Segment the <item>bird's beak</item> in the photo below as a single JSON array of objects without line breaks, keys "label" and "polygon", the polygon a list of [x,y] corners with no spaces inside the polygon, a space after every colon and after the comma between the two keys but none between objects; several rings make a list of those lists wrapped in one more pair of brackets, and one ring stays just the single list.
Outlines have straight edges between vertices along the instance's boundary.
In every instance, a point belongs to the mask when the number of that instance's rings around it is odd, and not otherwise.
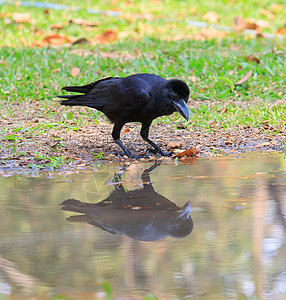
[{"label": "bird's beak", "polygon": [[179,214],[178,214],[177,218],[184,219],[188,219],[190,216],[192,208],[191,207],[191,203],[189,200],[183,207],[178,210]]},{"label": "bird's beak", "polygon": [[173,100],[172,105],[176,111],[178,111],[188,122],[189,118],[189,111],[188,107],[186,103],[183,99],[178,100],[180,101],[174,101]]}]

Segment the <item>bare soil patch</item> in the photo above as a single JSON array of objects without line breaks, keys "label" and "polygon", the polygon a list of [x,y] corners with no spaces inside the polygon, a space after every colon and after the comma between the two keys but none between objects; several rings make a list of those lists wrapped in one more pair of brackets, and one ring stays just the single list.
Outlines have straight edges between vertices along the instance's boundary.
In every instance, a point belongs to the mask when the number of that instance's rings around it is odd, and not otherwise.
[{"label": "bare soil patch", "polygon": [[[77,107],[68,109],[75,115],[75,120],[70,120],[63,122],[63,114],[68,112],[58,104],[50,104],[54,114],[45,115],[45,110],[36,102],[21,104],[9,104],[6,110],[13,111],[13,116],[4,113],[0,119],[1,135],[0,162],[0,175],[31,172],[41,170],[53,170],[57,169],[66,170],[74,170],[87,168],[104,162],[111,163],[118,163],[131,160],[118,154],[121,150],[113,141],[111,134],[113,124],[108,123],[105,118],[101,117],[98,124],[91,121],[89,116],[81,116],[82,125],[78,125],[76,119],[78,115]],[[213,128],[208,131],[190,126],[183,129],[177,129],[176,123],[166,124],[157,119],[151,127],[150,132],[150,138],[165,150],[171,143],[180,144],[181,150],[195,148],[199,151],[198,156],[213,156],[254,151],[283,151],[285,147],[285,141],[286,135],[285,131],[276,131],[267,124],[255,129],[250,126],[238,126],[232,129]],[[140,125],[131,123],[125,125],[122,131],[121,138],[124,144],[133,152],[137,154],[145,154],[148,146],[139,135]],[[151,161],[160,157],[148,152]],[[73,131],[73,126],[79,128]],[[159,158],[162,159],[171,160],[171,158]]]}]

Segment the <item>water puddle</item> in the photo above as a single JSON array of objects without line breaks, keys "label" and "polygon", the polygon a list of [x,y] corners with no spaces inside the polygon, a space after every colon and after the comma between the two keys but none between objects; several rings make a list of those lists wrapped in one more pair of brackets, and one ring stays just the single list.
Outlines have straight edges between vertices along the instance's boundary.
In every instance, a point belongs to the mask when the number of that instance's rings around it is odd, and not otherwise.
[{"label": "water puddle", "polygon": [[61,295],[62,299],[104,299],[104,286],[110,286],[114,299],[143,299],[150,293],[161,299],[255,299],[286,299],[286,159],[282,153],[265,154],[251,153],[240,157],[200,158],[189,164],[177,163],[138,163],[127,166],[110,165],[94,171],[88,171],[78,174],[50,177],[42,176],[34,178],[22,176],[0,177],[0,228],[0,294],[31,297],[46,299],[54,295]]}]

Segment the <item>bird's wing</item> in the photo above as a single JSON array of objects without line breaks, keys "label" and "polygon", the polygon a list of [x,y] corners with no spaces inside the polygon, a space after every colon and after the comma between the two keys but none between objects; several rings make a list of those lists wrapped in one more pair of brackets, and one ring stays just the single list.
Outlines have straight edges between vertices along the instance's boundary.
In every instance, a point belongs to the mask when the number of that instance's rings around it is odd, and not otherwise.
[{"label": "bird's wing", "polygon": [[90,92],[93,88],[95,88],[98,84],[103,82],[104,81],[112,82],[113,80],[114,82],[116,81],[120,78],[118,77],[107,77],[96,81],[89,84],[88,84],[81,86],[66,86],[61,89],[63,90],[73,92],[86,93]]},{"label": "bird's wing", "polygon": [[120,81],[121,89],[122,89],[124,98],[128,105],[140,107],[147,105],[150,100],[151,96],[151,85],[147,81],[142,79],[138,77],[129,76],[129,77],[122,78]]}]

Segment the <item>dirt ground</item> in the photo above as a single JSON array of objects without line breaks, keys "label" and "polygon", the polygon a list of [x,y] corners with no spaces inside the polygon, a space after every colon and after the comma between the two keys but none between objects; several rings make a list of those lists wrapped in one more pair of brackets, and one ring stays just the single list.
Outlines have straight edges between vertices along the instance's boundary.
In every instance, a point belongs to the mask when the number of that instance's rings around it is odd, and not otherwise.
[{"label": "dirt ground", "polygon": [[[4,176],[17,173],[31,173],[41,170],[52,171],[59,170],[63,171],[85,169],[103,163],[119,163],[131,160],[118,154],[121,149],[112,141],[111,133],[113,125],[102,118],[98,124],[91,122],[75,131],[66,127],[72,127],[75,122],[71,120],[65,122],[61,121],[66,110],[57,103],[53,105],[53,114],[46,118],[45,111],[36,101],[34,104],[11,104],[7,111],[13,111],[12,117],[4,113],[0,121],[1,137],[0,160],[0,175]],[[286,131],[270,134],[275,129],[268,125],[263,125],[257,129],[250,126],[239,126],[233,129],[212,128],[212,132],[207,132],[201,128],[190,127],[183,129],[176,129],[175,124],[165,124],[155,120],[150,129],[150,139],[166,150],[177,152],[193,148],[198,149],[198,157],[207,156],[217,156],[254,151],[285,151]],[[128,123],[123,129],[121,135],[122,142],[135,154],[146,154],[147,145],[139,135],[140,124]],[[161,158],[148,152],[150,160],[158,159],[171,160],[174,158]],[[76,119],[78,115],[77,108],[69,108]],[[90,121],[89,116],[81,116],[82,120]],[[40,125],[50,124],[41,129]],[[149,159],[139,159],[145,161]]]}]

